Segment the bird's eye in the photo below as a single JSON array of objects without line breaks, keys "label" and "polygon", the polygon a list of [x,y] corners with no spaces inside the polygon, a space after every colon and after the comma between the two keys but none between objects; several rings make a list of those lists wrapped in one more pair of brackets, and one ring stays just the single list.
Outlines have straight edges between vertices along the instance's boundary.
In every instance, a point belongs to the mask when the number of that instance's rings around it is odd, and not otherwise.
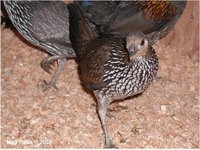
[{"label": "bird's eye", "polygon": [[145,42],[143,38],[140,44],[142,46],[143,46]]}]

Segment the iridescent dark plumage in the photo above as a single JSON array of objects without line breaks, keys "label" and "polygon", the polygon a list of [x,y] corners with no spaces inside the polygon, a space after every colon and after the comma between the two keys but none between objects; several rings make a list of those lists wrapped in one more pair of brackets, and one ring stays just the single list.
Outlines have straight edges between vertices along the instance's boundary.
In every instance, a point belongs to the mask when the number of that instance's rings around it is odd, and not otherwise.
[{"label": "iridescent dark plumage", "polygon": [[45,85],[46,90],[50,85],[55,87],[55,83],[65,63],[67,58],[75,57],[75,53],[71,47],[71,44],[69,38],[69,25],[68,10],[67,5],[63,2],[43,1],[5,1],[4,4],[8,14],[13,24],[20,34],[28,41],[34,45],[38,46],[50,54],[51,56],[44,59],[41,64],[44,70],[50,73],[51,67],[52,62],[58,60],[58,67],[52,79],[49,84]]},{"label": "iridescent dark plumage", "polygon": [[158,68],[158,59],[154,49],[149,45],[144,35],[140,32],[136,32],[128,34],[125,38],[112,35],[107,35],[97,36],[96,31],[90,27],[88,22],[78,7],[78,5],[72,4],[68,5],[70,16],[70,36],[72,45],[78,57],[82,78],[83,84],[91,90],[93,91],[97,99],[98,105],[98,111],[104,133],[105,137],[105,146],[106,148],[114,146],[111,141],[109,137],[105,120],[106,114],[109,104],[113,101],[117,99],[121,99],[141,93],[148,87],[154,78],[157,72]]},{"label": "iridescent dark plumage", "polygon": [[149,41],[151,45],[153,44],[166,35],[173,27],[182,14],[187,2],[185,1],[155,1],[151,0],[147,1],[109,1],[105,2],[89,1],[85,1],[77,2],[89,20],[96,25],[101,33],[110,33],[123,35],[125,37],[128,33],[136,31],[140,31],[144,33]]}]

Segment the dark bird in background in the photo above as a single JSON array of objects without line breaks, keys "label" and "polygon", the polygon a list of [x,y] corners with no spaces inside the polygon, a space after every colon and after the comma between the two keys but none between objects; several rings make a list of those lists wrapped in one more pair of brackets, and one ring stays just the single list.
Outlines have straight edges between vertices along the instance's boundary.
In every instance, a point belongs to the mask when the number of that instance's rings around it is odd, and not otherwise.
[{"label": "dark bird in background", "polygon": [[61,71],[67,59],[75,57],[74,51],[71,47],[71,43],[69,39],[69,17],[67,5],[64,2],[58,1],[4,1],[4,5],[7,12],[9,16],[11,21],[20,34],[29,42],[43,49],[43,50],[51,55],[43,60],[41,63],[42,68],[49,73],[51,72],[51,66],[53,62],[57,61],[58,65],[57,69],[52,78],[50,82],[44,85],[44,90],[51,86],[56,87],[55,83],[58,78]]},{"label": "dark bird in background", "polygon": [[146,36],[150,44],[152,45],[162,38],[162,37],[166,36],[169,32],[174,26],[180,17],[184,10],[186,6],[187,1],[156,1],[152,0],[146,1],[108,1],[104,2],[100,1],[93,1],[88,0],[84,1],[75,1],[80,7],[84,13],[85,16],[93,23],[97,26],[100,33],[107,33],[118,34],[124,37],[131,32],[138,31],[143,32]]},{"label": "dark bird in background", "polygon": [[149,45],[148,41],[145,36],[142,32],[133,32],[128,34],[126,38],[107,34],[98,36],[95,30],[90,27],[89,23],[83,15],[78,5],[74,4],[68,5],[70,17],[70,37],[72,45],[78,58],[81,74],[83,84],[88,88],[93,91],[97,100],[98,108],[98,112],[102,126],[105,138],[105,148],[110,148],[115,146],[111,141],[107,129],[106,120],[106,114],[108,107],[110,103],[117,99],[123,99],[143,92],[150,84],[153,80],[156,75],[158,68],[158,59],[155,50]]}]

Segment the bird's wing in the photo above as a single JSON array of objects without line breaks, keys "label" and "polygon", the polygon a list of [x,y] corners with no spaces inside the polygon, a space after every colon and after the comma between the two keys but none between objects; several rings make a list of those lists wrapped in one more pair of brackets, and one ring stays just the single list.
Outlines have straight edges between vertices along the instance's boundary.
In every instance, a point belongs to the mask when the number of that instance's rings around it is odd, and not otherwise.
[{"label": "bird's wing", "polygon": [[31,7],[30,11],[32,11],[31,16],[32,14],[31,24],[32,24],[30,28],[36,37],[41,41],[45,41],[50,40],[53,38],[60,42],[64,42],[69,41],[69,14],[67,6],[68,5],[63,2],[45,1],[35,1],[31,2],[27,2],[27,5],[31,5]]},{"label": "bird's wing", "polygon": [[[104,33],[109,32],[122,35],[125,37],[128,33],[135,31],[140,31],[149,36],[149,38],[156,38],[154,33],[154,32],[166,35],[166,28],[170,28],[167,26],[174,26],[174,25],[181,15],[186,5],[186,1],[128,1],[112,2],[108,3],[102,2],[86,1],[88,2],[78,2],[85,14],[94,24],[98,26],[100,31]],[[111,11],[105,11],[109,9]]]}]

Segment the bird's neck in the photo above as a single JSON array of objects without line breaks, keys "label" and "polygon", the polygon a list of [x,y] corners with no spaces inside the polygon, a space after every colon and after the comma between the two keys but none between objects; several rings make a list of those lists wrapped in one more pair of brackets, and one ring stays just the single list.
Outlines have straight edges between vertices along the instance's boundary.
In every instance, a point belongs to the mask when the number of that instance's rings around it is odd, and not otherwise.
[{"label": "bird's neck", "polygon": [[150,45],[145,53],[144,58],[149,59],[155,57],[157,57],[156,53],[153,47],[151,46]]},{"label": "bird's neck", "polygon": [[154,49],[150,46],[149,45],[148,49],[144,50],[140,50],[133,56],[131,56],[133,57],[129,59],[132,60],[130,61],[135,60],[133,61],[138,60],[141,58],[149,59],[155,56],[156,54]]}]

